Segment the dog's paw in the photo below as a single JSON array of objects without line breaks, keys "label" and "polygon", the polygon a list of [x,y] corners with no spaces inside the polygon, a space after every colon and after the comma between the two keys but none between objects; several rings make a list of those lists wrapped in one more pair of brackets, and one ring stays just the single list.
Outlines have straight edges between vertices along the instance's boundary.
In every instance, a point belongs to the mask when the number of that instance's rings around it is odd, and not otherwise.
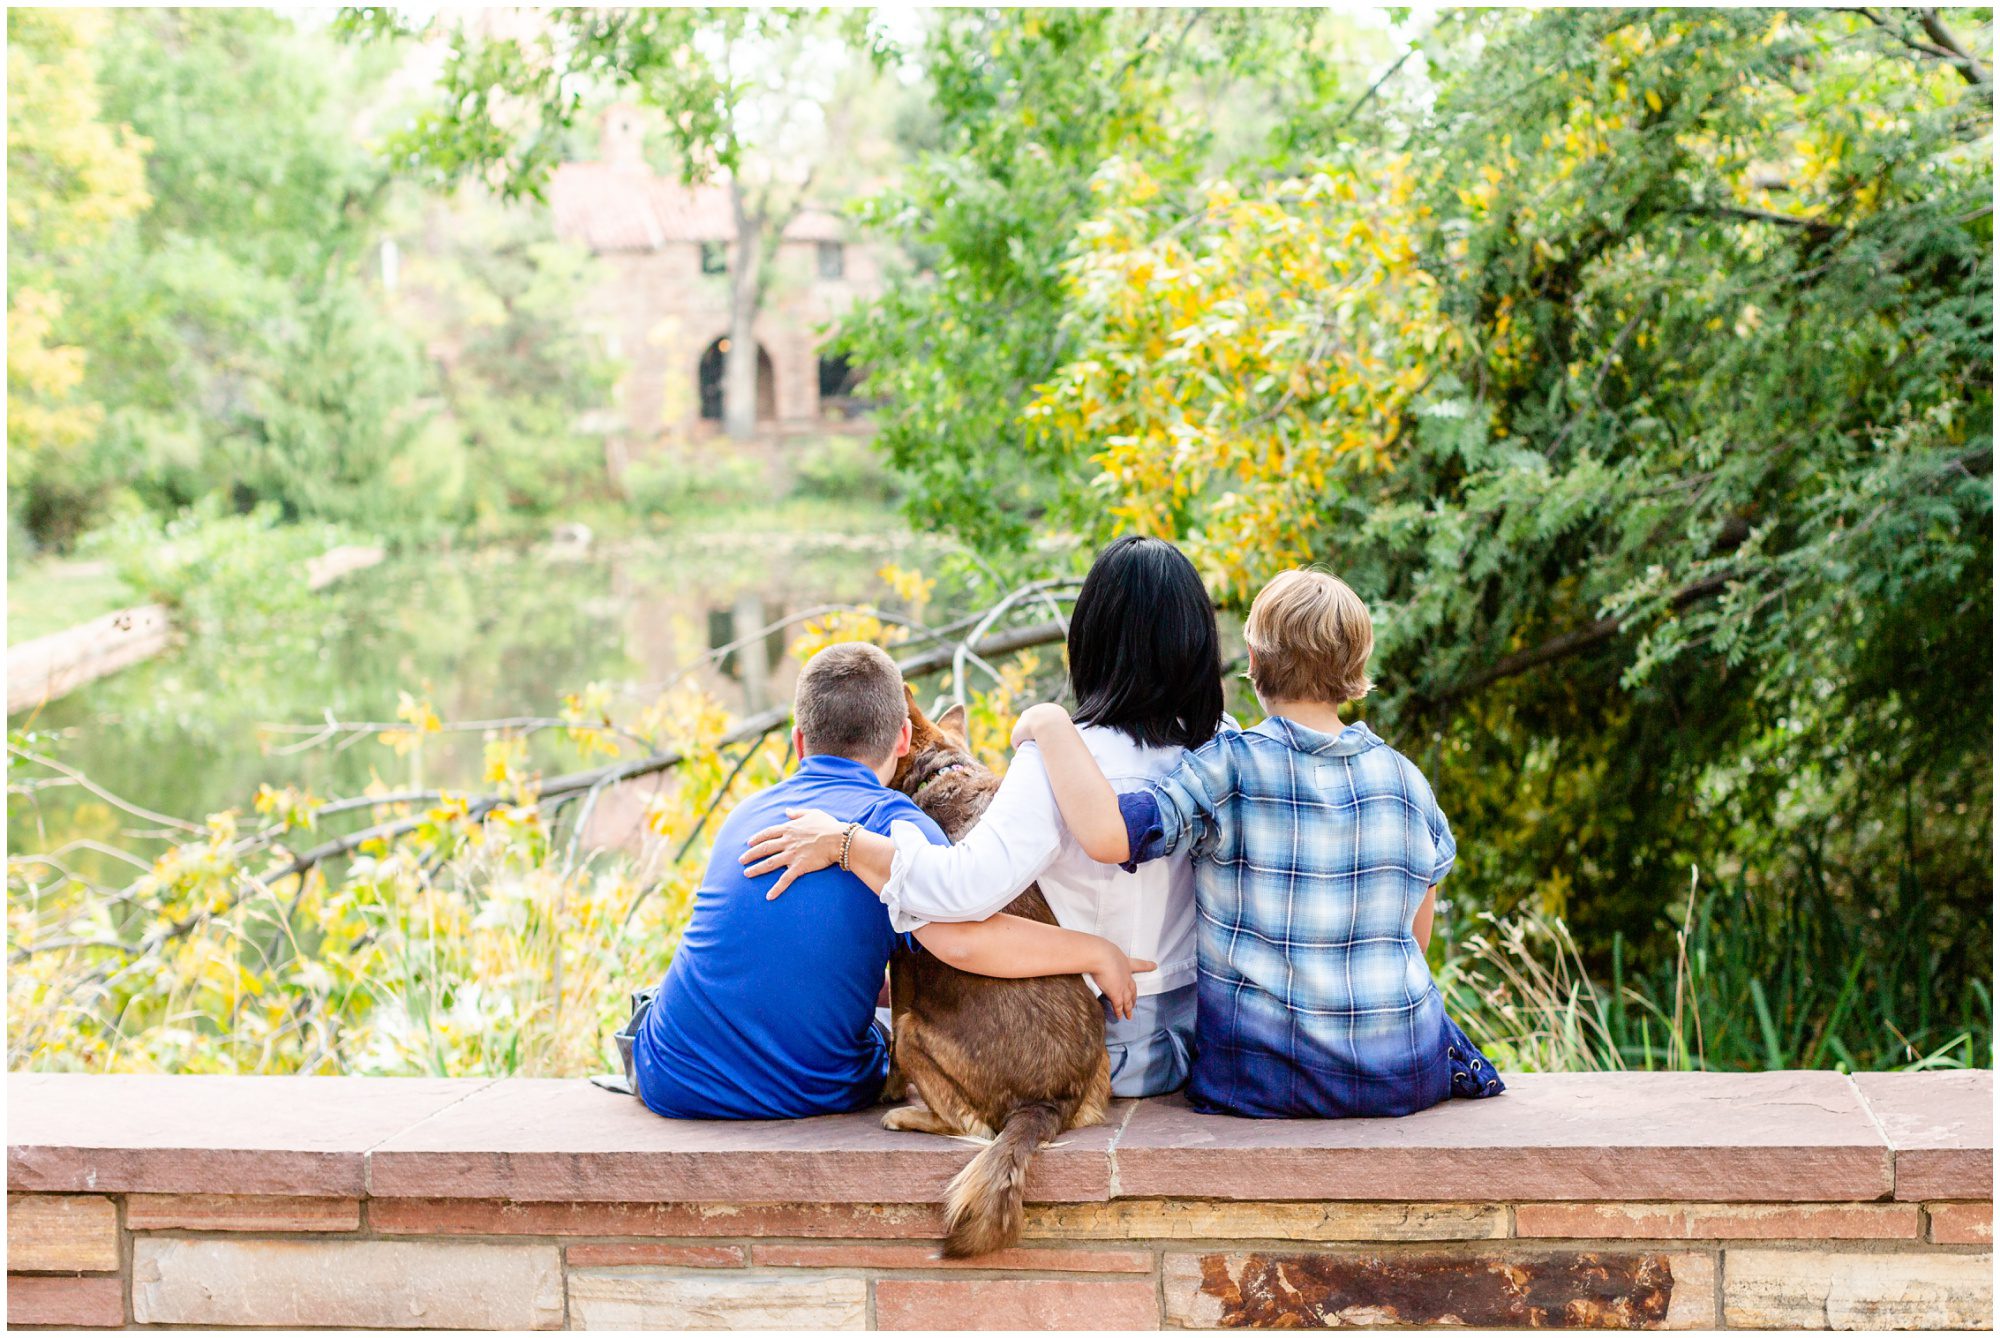
[{"label": "dog's paw", "polygon": [[911,1104],[891,1109],[883,1115],[881,1122],[883,1129],[894,1131],[909,1131],[931,1133],[939,1132],[941,1122],[934,1113],[922,1106]]}]

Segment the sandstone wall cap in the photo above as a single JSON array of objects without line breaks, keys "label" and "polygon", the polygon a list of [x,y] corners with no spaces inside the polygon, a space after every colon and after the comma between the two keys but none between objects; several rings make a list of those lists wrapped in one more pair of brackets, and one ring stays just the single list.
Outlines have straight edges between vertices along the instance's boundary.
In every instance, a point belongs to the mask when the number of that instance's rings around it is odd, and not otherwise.
[{"label": "sandstone wall cap", "polygon": [[[1036,1159],[1027,1190],[1031,1202],[1084,1203],[1120,1198],[1390,1202],[1698,1201],[1703,1203],[1977,1199],[1991,1197],[1991,1072],[1844,1075],[1830,1072],[1509,1074],[1507,1094],[1391,1120],[1251,1120],[1196,1114],[1182,1097],[1115,1103],[1108,1125],[1065,1133]],[[9,1075],[9,1188],[17,1192],[197,1194],[598,1203],[936,1203],[951,1175],[978,1151],[970,1143],[880,1129],[878,1111],[791,1122],[671,1121],[579,1080],[54,1075]]]}]

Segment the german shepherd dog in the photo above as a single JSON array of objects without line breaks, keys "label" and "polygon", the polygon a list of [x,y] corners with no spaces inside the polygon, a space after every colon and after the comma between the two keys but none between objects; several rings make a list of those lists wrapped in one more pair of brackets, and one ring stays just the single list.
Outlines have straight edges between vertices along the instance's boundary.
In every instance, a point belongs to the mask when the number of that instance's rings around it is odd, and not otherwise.
[{"label": "german shepherd dog", "polygon": [[[1015,1244],[1023,1231],[1023,1180],[1038,1148],[1064,1130],[1103,1123],[1111,1093],[1102,1008],[1080,976],[998,979],[966,974],[923,952],[898,951],[891,963],[892,1063],[886,1096],[900,1101],[912,1087],[923,1104],[903,1105],[884,1114],[884,1128],[993,1139],[952,1181],[947,1191],[947,1258],[977,1256]],[[925,717],[908,689],[912,744],[891,780],[955,841],[975,824],[1000,784],[998,776],[972,759],[966,743],[963,706],[952,706],[935,723]],[[1056,922],[1038,886],[1031,885],[1003,909],[1007,913],[1051,925]]]}]

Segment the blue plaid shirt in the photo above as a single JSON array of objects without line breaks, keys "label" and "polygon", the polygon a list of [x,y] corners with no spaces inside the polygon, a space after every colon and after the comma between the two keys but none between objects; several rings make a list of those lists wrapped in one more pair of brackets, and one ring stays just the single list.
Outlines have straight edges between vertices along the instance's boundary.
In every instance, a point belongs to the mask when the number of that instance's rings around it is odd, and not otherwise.
[{"label": "blue plaid shirt", "polygon": [[1175,771],[1120,799],[1135,863],[1187,850],[1194,862],[1198,923],[1198,1014],[1189,1096],[1198,1109],[1258,1117],[1391,1116],[1422,1110],[1453,1095],[1485,1096],[1502,1090],[1498,1075],[1448,1017],[1411,927],[1427,891],[1453,867],[1455,841],[1426,780],[1413,764],[1358,722],[1332,737],[1277,716],[1247,731],[1226,731],[1188,755]]}]

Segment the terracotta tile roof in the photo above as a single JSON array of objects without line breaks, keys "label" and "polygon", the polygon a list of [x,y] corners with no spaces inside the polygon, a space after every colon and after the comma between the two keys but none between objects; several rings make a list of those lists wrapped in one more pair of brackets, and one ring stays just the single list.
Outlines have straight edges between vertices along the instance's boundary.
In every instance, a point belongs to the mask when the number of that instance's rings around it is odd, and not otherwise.
[{"label": "terracotta tile roof", "polygon": [[[553,175],[548,193],[559,237],[586,245],[596,252],[657,250],[669,244],[733,239],[734,223],[727,188],[711,185],[690,188],[646,170],[600,162],[574,162],[561,165]],[[838,241],[845,237],[839,219],[826,211],[808,208],[795,217],[784,233],[787,241]]]}]

